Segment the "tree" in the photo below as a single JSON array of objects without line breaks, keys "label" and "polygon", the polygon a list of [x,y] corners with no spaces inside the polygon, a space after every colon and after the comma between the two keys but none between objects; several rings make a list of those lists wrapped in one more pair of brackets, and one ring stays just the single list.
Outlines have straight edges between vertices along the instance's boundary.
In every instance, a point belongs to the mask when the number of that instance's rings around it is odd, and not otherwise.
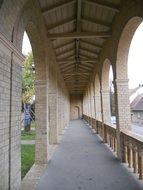
[{"label": "tree", "polygon": [[22,76],[22,102],[24,103],[28,103],[35,93],[34,83],[35,79],[35,73],[34,64],[33,55],[31,51],[27,56],[24,62],[23,61]]}]

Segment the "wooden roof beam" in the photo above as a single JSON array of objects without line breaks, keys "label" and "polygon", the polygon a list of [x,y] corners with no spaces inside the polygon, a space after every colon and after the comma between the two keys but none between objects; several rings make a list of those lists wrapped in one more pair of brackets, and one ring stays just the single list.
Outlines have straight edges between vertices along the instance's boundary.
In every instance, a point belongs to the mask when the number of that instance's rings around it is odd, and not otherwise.
[{"label": "wooden roof beam", "polygon": [[[74,59],[72,60],[64,59],[60,59],[58,60],[57,58],[57,62],[60,64],[66,63],[65,64],[69,63],[73,63],[77,60]],[[86,59],[80,58],[80,62],[81,62],[85,63],[83,62],[95,63],[99,60],[95,58],[93,59]]]},{"label": "wooden roof beam", "polygon": [[89,42],[90,41],[86,41],[82,39],[81,41],[82,43],[86,43],[88,45],[92,45],[90,46],[96,47],[101,49],[103,47],[101,45]]},{"label": "wooden roof beam", "polygon": [[74,23],[76,20],[77,19],[70,19],[66,20],[68,19],[65,20],[60,22],[52,25],[51,26],[47,26],[48,31],[55,29],[58,27],[64,26],[65,25]]},{"label": "wooden roof beam", "polygon": [[48,34],[47,35],[48,38],[51,39],[73,39],[80,38],[78,39],[83,38],[99,38],[103,37],[107,38],[105,37],[110,37],[111,35],[111,31],[102,31],[98,32],[80,32],[64,33]]},{"label": "wooden roof beam", "polygon": [[91,54],[89,56],[93,58],[95,57],[96,59],[98,55],[97,53],[94,53],[88,50],[82,48],[81,50],[80,48],[80,54],[82,52],[86,54],[89,53],[87,54]]},{"label": "wooden roof beam", "polygon": [[84,48],[80,48],[81,51],[85,51],[92,54],[97,55],[99,55],[99,52],[91,51],[90,49]]},{"label": "wooden roof beam", "polygon": [[98,19],[88,18],[90,17],[86,17],[82,18],[83,23],[84,22],[88,22],[88,23],[100,25],[108,28],[111,28],[111,24],[108,23],[104,21]]},{"label": "wooden roof beam", "polygon": [[84,72],[78,72],[76,73],[67,73],[63,74],[64,76],[73,75],[71,76],[80,75],[89,75],[89,73],[87,72],[82,73]]},{"label": "wooden roof beam", "polygon": [[90,4],[94,6],[96,5],[96,6],[110,10],[115,12],[119,12],[119,6],[116,5],[112,3],[107,2],[103,1],[105,2],[101,2],[100,0],[83,0],[83,2]]},{"label": "wooden roof beam", "polygon": [[72,41],[68,42],[64,44],[62,44],[53,48],[56,50],[62,48],[68,45],[70,45],[74,43],[73,39]]},{"label": "wooden roof beam", "polygon": [[56,54],[56,56],[57,58],[61,56],[62,55],[75,51],[76,50],[72,48],[72,49],[67,50],[58,54]]},{"label": "wooden roof beam", "polygon": [[44,15],[48,15],[47,14],[62,8],[70,5],[76,3],[76,0],[70,0],[68,1],[63,2],[65,3],[60,3],[56,5],[52,6],[51,7],[47,9],[42,11],[43,16]]},{"label": "wooden roof beam", "polygon": [[74,69],[74,65],[72,65],[64,69],[62,69],[62,72],[65,72],[71,70],[69,69]]}]

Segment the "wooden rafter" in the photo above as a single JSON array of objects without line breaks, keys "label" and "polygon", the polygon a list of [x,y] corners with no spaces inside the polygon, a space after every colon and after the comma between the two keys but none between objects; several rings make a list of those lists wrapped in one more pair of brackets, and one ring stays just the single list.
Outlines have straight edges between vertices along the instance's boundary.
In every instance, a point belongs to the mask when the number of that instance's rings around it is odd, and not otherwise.
[{"label": "wooden rafter", "polygon": [[47,27],[48,31],[55,29],[58,27],[64,26],[65,25],[74,23],[76,20],[77,19],[67,19],[65,20],[60,22]]},{"label": "wooden rafter", "polygon": [[62,72],[67,72],[68,71],[69,73],[70,69],[74,69],[74,65],[69,66],[68,68],[62,69]]},{"label": "wooden rafter", "polygon": [[68,64],[64,64],[60,65],[60,67],[61,69],[66,68],[72,65],[74,65],[70,63]]},{"label": "wooden rafter", "polygon": [[79,68],[82,68],[86,70],[87,71],[91,71],[93,69],[86,66],[80,65],[79,64]]},{"label": "wooden rafter", "polygon": [[84,72],[79,72],[75,73],[65,73],[64,76],[65,76],[72,75],[70,76],[79,75],[89,75],[89,73],[88,72],[82,73]]},{"label": "wooden rafter", "polygon": [[80,38],[78,39],[83,38],[98,38],[103,37],[107,38],[105,37],[110,37],[111,35],[111,31],[101,31],[97,32],[80,32],[64,33],[48,34],[47,35],[48,38],[51,39],[71,39]]},{"label": "wooden rafter", "polygon": [[68,0],[70,1],[66,1],[63,3],[59,3],[55,5],[50,7],[47,9],[42,11],[43,16],[44,15],[48,15],[47,14],[62,8],[70,5],[76,3],[76,0]]},{"label": "wooden rafter", "polygon": [[87,66],[92,68],[96,65],[92,64],[86,63],[88,64],[83,63],[80,65]]},{"label": "wooden rafter", "polygon": [[92,5],[95,6],[95,5],[99,7],[107,9],[112,11],[119,12],[119,7],[116,5],[112,3],[104,1],[104,2],[99,1],[101,0],[83,0],[84,2]]},{"label": "wooden rafter", "polygon": [[111,28],[111,24],[108,23],[104,21],[98,19],[94,19],[89,17],[84,17],[83,19],[82,17],[82,22],[87,22],[92,24],[96,24],[109,28]]},{"label": "wooden rafter", "polygon": [[90,53],[91,53],[95,55],[98,55],[100,53],[98,51],[94,51],[84,47],[83,49],[83,47],[79,49],[87,52]]},{"label": "wooden rafter", "polygon": [[[73,63],[77,60],[73,59],[73,60],[64,59],[60,59],[56,61],[60,64],[64,64],[65,62],[65,64],[69,63]],[[82,59],[81,57],[80,62],[81,62],[85,63],[83,62],[95,63],[99,60],[95,58],[91,59],[93,58],[89,59]]]},{"label": "wooden rafter", "polygon": [[102,47],[102,46],[96,43],[97,44],[93,43],[89,42],[90,41],[81,40],[81,42],[91,46],[96,47],[101,49]]},{"label": "wooden rafter", "polygon": [[64,55],[65,54],[70,54],[68,53],[72,52],[76,50],[72,48],[70,49],[65,51],[58,54],[56,54],[56,56],[57,58]]},{"label": "wooden rafter", "polygon": [[70,45],[74,43],[73,39],[72,41],[62,44],[53,48],[56,50],[62,48],[68,45]]},{"label": "wooden rafter", "polygon": [[84,52],[89,54],[93,57],[97,56],[96,57],[99,55],[98,54],[97,52],[93,52],[89,50],[84,48],[83,50],[83,48],[79,50],[81,51],[79,52]]}]

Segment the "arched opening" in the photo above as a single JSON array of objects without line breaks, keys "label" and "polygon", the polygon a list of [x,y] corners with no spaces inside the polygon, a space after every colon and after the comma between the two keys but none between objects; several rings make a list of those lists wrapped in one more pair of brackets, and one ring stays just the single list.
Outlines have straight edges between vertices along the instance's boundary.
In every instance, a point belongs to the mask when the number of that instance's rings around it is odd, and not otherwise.
[{"label": "arched opening", "polygon": [[24,32],[23,42],[22,49],[22,53],[26,56],[25,60],[22,65],[22,119],[21,138],[21,178],[23,179],[26,174],[30,169],[34,163],[35,161],[35,132],[36,128],[35,117],[35,89],[34,85],[35,81],[35,67],[34,63],[32,50],[29,39],[26,32]]},{"label": "arched opening", "polygon": [[138,17],[133,17],[135,18],[130,19],[126,25],[123,30],[119,41],[117,53],[116,72],[116,94],[117,98],[116,98],[118,102],[117,103],[117,110],[118,120],[117,120],[119,129],[120,128],[127,129],[131,130],[131,120],[130,105],[129,98],[128,79],[128,57],[131,41],[135,32],[137,28],[140,24],[142,22],[142,18]]},{"label": "arched opening", "polygon": [[80,117],[80,108],[77,106],[74,107],[73,119],[79,119]]},{"label": "arched opening", "polygon": [[143,129],[141,132],[140,128],[143,124],[143,110],[142,106],[143,100],[143,84],[142,69],[143,55],[142,51],[143,47],[142,41],[143,37],[143,21],[137,28],[133,37],[131,43],[129,50],[128,59],[128,72],[129,84],[130,100],[131,116],[132,130],[137,133],[141,134],[142,133],[143,135]]},{"label": "arched opening", "polygon": [[[110,96],[110,79],[109,77],[111,65],[110,61],[107,59],[106,59],[103,64],[102,73],[102,98],[103,114],[103,119],[105,123],[110,123],[111,121],[111,111]],[[111,70],[112,72],[112,69]]]},{"label": "arched opening", "polygon": [[100,82],[98,74],[96,74],[95,79],[95,100],[96,114],[96,120],[102,121],[100,120],[102,120],[101,115],[101,100],[100,89],[101,91],[100,86]]}]

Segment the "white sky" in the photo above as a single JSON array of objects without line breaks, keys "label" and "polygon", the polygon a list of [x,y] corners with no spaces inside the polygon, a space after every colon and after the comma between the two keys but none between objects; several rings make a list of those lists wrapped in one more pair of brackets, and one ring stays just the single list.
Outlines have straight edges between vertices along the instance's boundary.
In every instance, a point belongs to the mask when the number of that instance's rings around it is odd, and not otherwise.
[{"label": "white sky", "polygon": [[138,86],[139,84],[143,84],[143,23],[141,23],[139,27],[137,29],[131,43],[128,59],[128,72],[129,84],[129,88],[134,88]]},{"label": "white sky", "polygon": [[25,56],[26,55],[30,52],[32,51],[31,45],[28,37],[25,31],[24,34],[23,41],[22,52]]},{"label": "white sky", "polygon": [[[128,72],[129,84],[129,88],[134,88],[138,86],[139,84],[143,84],[143,24],[142,22],[136,31],[131,43],[128,59]],[[25,31],[24,33],[23,43],[22,52],[25,55],[27,55],[29,51],[30,53],[32,50],[29,39]]]}]

